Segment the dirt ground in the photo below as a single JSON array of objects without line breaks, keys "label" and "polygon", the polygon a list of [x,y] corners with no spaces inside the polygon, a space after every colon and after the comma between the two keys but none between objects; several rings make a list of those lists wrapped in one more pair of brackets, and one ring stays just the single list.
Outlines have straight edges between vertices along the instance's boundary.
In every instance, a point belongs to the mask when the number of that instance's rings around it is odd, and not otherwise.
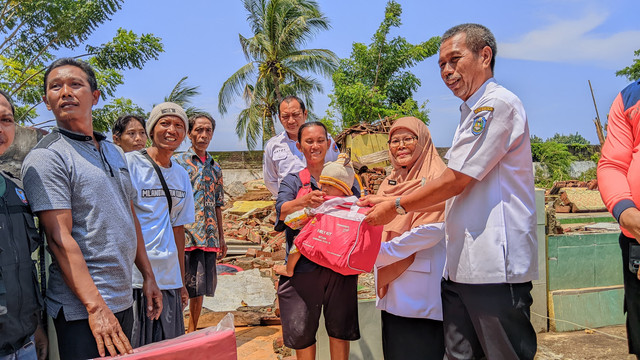
[{"label": "dirt ground", "polygon": [[282,335],[281,326],[257,326],[255,327],[240,327],[236,328],[236,338],[238,357],[239,360],[249,359],[262,360],[278,360],[278,355],[274,353],[273,342]]},{"label": "dirt ground", "polygon": [[[538,352],[535,360],[632,360],[636,358],[627,353],[626,331],[624,326],[611,326],[597,329],[593,332],[582,331],[558,333],[538,333]],[[259,326],[257,327],[242,327],[236,328],[236,332],[239,360],[275,360],[279,357],[273,351],[273,341],[281,335],[281,326]]]},{"label": "dirt ground", "polygon": [[596,360],[594,359],[603,360],[634,360],[635,356],[629,355],[628,350],[626,336],[626,330],[624,325],[599,328],[593,331],[558,332],[542,333],[538,334],[538,352],[536,358],[538,360]]}]

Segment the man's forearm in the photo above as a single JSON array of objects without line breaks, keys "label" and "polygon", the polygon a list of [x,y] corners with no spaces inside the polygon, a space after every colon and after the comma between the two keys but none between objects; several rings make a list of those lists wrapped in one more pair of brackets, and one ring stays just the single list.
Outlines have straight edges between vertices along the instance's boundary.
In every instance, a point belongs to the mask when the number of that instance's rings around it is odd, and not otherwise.
[{"label": "man's forearm", "polygon": [[471,177],[447,168],[441,176],[427,183],[423,186],[407,195],[401,197],[400,205],[408,212],[417,211],[423,211],[448,199],[461,193],[465,188],[473,179]]},{"label": "man's forearm", "polygon": [[215,207],[215,211],[216,219],[218,227],[219,238],[222,242],[224,239],[224,232],[222,220],[222,212],[220,207]]}]

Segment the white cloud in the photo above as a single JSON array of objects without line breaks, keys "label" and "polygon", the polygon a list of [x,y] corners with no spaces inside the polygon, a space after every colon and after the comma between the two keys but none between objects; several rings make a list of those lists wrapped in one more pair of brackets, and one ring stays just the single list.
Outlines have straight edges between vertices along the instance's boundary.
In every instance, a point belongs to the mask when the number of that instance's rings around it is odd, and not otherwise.
[{"label": "white cloud", "polygon": [[512,43],[498,43],[498,57],[526,60],[571,63],[596,63],[600,66],[616,69],[626,66],[630,63],[634,51],[640,48],[640,31],[624,31],[608,35],[597,34],[594,30],[603,25],[610,15],[605,12],[595,12],[591,11],[579,19],[560,20],[544,28],[533,30],[520,38],[518,42]]}]

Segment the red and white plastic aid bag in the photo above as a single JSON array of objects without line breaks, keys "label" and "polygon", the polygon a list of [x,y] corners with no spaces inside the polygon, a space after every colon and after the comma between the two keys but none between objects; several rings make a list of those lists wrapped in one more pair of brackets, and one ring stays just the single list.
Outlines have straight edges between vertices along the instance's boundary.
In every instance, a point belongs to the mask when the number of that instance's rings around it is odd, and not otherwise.
[{"label": "red and white plastic aid bag", "polygon": [[301,254],[310,260],[320,265],[331,269],[343,275],[352,275],[371,271],[373,267],[380,248],[382,226],[372,226],[364,222],[365,215],[369,208],[356,206],[357,196],[331,198],[313,210],[315,216],[310,222],[306,224],[295,239],[295,244]]},{"label": "red and white plastic aid bag", "polygon": [[215,359],[218,360],[237,360],[237,348],[234,324],[234,318],[232,313],[227,313],[225,317],[215,326],[210,327],[193,332],[171,339],[158,342],[140,347],[133,350],[134,354],[112,357],[114,359],[137,360],[172,360],[176,359],[201,360]]}]

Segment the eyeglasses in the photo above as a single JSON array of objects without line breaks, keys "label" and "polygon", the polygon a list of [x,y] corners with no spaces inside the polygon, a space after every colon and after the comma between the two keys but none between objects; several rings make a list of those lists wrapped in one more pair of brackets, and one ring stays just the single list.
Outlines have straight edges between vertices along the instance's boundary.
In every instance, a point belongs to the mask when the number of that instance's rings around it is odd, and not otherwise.
[{"label": "eyeglasses", "polygon": [[280,115],[280,117],[281,121],[285,122],[292,118],[295,120],[299,119],[302,117],[303,113],[301,112],[294,112],[289,115],[285,114],[286,115]]},{"label": "eyeglasses", "polygon": [[416,135],[412,137],[406,137],[402,139],[395,138],[388,141],[388,144],[393,148],[397,148],[401,143],[405,146],[410,146],[414,144],[417,140],[417,139]]}]

